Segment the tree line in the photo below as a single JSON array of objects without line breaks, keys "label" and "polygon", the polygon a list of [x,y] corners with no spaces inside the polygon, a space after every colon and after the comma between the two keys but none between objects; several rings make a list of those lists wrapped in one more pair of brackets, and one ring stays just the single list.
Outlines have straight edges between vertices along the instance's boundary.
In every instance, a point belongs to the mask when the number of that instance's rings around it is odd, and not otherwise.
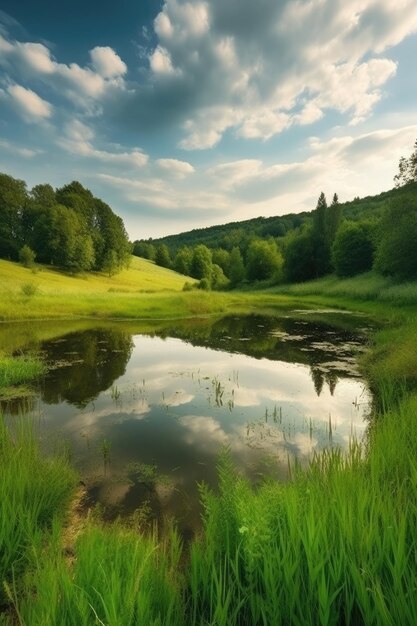
[{"label": "tree line", "polygon": [[[340,204],[336,193],[329,205],[323,192],[319,195],[316,207],[308,216],[304,214],[298,227],[289,229],[284,235],[260,237],[256,230],[228,229],[223,232],[221,226],[214,228],[222,236],[219,240],[222,245],[209,246],[201,243],[194,245],[182,245],[178,250],[175,244],[170,248],[165,241],[137,241],[134,245],[133,254],[153,260],[159,265],[172,268],[199,281],[202,288],[216,288],[233,287],[257,281],[266,281],[270,284],[299,282],[321,277],[332,272],[341,277],[353,276],[373,269],[385,275],[404,280],[417,278],[417,141],[411,157],[400,159],[399,172],[395,178],[396,188],[379,196],[362,199],[357,198],[351,203]],[[259,223],[259,219],[246,222],[247,226]],[[177,242],[179,235],[168,239]],[[196,234],[204,234],[202,229]],[[192,236],[193,232],[184,235]]]},{"label": "tree line", "polygon": [[111,275],[128,265],[131,253],[131,246],[122,219],[102,200],[93,196],[92,192],[76,181],[55,189],[49,184],[38,184],[29,191],[25,182],[5,174],[0,174],[0,258],[18,261],[30,266],[36,261],[58,267],[72,272],[105,271]]}]

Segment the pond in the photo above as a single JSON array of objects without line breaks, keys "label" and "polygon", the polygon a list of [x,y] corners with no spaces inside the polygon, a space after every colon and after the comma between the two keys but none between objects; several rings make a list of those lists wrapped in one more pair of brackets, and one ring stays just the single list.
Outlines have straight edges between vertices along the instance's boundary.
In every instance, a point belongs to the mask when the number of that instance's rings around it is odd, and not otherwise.
[{"label": "pond", "polygon": [[[238,471],[255,483],[267,475],[286,481],[295,461],[305,466],[313,454],[330,446],[346,448],[353,437],[360,439],[366,428],[371,396],[357,369],[357,356],[366,349],[368,325],[366,319],[354,315],[317,314],[299,311],[281,316],[252,315],[230,316],[215,320],[191,320],[145,328],[137,323],[93,323],[37,325],[36,329],[23,325],[18,328],[22,348],[39,348],[50,368],[31,396],[1,403],[3,412],[10,417],[22,412],[38,417],[43,440],[48,447],[65,445],[86,486],[91,503],[100,502],[109,518],[131,514],[140,507],[159,521],[167,514],[174,516],[184,534],[192,534],[199,526],[200,514],[197,483],[203,481],[215,487],[218,455],[224,446],[229,446]],[[5,325],[0,330],[0,343],[17,334],[16,330]]]}]

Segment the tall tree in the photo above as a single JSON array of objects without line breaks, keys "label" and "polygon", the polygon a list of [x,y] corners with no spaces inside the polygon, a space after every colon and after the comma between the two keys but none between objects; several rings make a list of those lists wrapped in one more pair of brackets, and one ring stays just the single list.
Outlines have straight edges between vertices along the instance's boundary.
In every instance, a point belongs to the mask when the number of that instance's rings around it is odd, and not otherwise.
[{"label": "tall tree", "polygon": [[386,209],[379,227],[379,240],[377,246],[375,262],[375,268],[382,273],[402,279],[417,279],[417,199],[416,194],[410,192],[392,200]]},{"label": "tall tree", "polygon": [[328,208],[325,194],[321,191],[316,208],[313,212],[312,240],[314,251],[314,269],[316,277],[324,275],[330,270],[330,250],[328,230]]},{"label": "tall tree", "polygon": [[245,268],[242,255],[238,246],[234,246],[230,252],[229,265],[229,277],[232,286],[236,286],[244,280],[245,276]]},{"label": "tall tree", "polygon": [[18,252],[22,245],[22,230],[21,219],[23,211],[28,199],[25,182],[22,180],[15,179],[5,174],[0,174],[0,257],[17,260],[18,256]]},{"label": "tall tree", "polygon": [[417,181],[417,139],[414,145],[414,149],[409,158],[401,157],[399,163],[399,169],[398,173],[394,176],[395,185],[397,188],[410,183]]},{"label": "tall tree", "polygon": [[170,268],[172,264],[168,248],[167,248],[166,244],[161,244],[156,247],[155,263],[162,267]]},{"label": "tall tree", "polygon": [[331,204],[328,208],[327,215],[327,226],[326,231],[329,247],[331,248],[335,239],[338,229],[340,225],[342,214],[342,209],[340,204],[338,198],[337,194],[335,193]]},{"label": "tall tree", "polygon": [[196,246],[193,252],[193,255],[190,274],[193,278],[200,279],[206,278],[211,282],[212,268],[212,255],[211,250],[204,245],[202,244]]},{"label": "tall tree", "polygon": [[173,266],[176,271],[184,275],[189,276],[190,274],[192,261],[193,257],[193,253],[192,249],[184,245],[177,253],[175,257]]},{"label": "tall tree", "polygon": [[372,268],[374,252],[375,226],[369,222],[344,222],[338,231],[332,249],[332,262],[337,275],[340,276],[352,276],[369,270]]},{"label": "tall tree", "polygon": [[271,278],[275,274],[282,269],[283,263],[283,258],[276,245],[275,241],[258,240],[254,240],[249,247],[247,255],[247,263],[246,267],[247,277],[250,280],[263,280]]}]

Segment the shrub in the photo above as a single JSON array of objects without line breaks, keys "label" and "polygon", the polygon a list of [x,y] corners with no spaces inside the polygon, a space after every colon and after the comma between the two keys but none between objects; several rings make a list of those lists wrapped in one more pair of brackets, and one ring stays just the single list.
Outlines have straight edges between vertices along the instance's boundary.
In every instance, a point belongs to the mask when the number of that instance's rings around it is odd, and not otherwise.
[{"label": "shrub", "polygon": [[25,283],[21,285],[21,291],[24,296],[28,297],[32,297],[38,293],[38,287],[33,283]]},{"label": "shrub", "polygon": [[19,260],[22,265],[27,268],[31,268],[34,266],[35,262],[36,255],[35,252],[27,245],[25,245],[20,249],[19,254]]}]

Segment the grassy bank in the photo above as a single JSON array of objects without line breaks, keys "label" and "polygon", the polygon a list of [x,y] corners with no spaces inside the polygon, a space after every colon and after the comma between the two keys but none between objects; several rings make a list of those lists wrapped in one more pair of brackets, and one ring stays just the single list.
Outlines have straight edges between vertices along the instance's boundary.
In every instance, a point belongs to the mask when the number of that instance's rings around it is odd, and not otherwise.
[{"label": "grassy bank", "polygon": [[23,575],[29,568],[35,566],[37,557],[52,530],[62,519],[71,498],[76,480],[76,475],[65,458],[58,454],[51,458],[45,458],[34,435],[34,431],[30,424],[22,420],[7,426],[0,420],[0,581],[0,607],[9,606],[22,591]]},{"label": "grassy bank", "polygon": [[[413,390],[417,376],[417,308],[410,304],[399,308],[387,299],[354,296],[352,282],[342,295],[331,294],[317,282],[310,293],[239,295],[207,294],[225,307],[298,306],[310,303],[357,308],[373,314],[391,325],[375,332],[372,349],[363,364],[379,397],[379,413],[373,416],[366,443],[353,443],[347,457],[334,450],[317,456],[306,473],[293,468],[292,480],[287,484],[267,482],[256,490],[236,474],[226,452],[219,465],[219,492],[213,493],[202,486],[201,493],[204,506],[204,532],[192,545],[185,559],[177,536],[173,530],[163,539],[118,525],[107,527],[91,520],[86,522],[69,550],[63,550],[62,536],[66,534],[63,514],[75,481],[65,459],[44,460],[30,437],[28,446],[19,431],[11,437],[5,427],[0,431],[1,463],[9,467],[1,501],[1,520],[11,518],[20,505],[12,477],[23,472],[22,487],[31,492],[31,479],[52,486],[44,508],[44,489],[33,489],[34,509],[45,511],[40,517],[21,515],[27,526],[24,539],[8,540],[2,576],[8,583],[3,600],[26,626],[79,625],[134,626],[138,623],[169,626],[268,626],[283,625],[340,626],[411,626],[417,624],[417,396]],[[61,463],[60,480],[36,469],[43,462],[48,470]],[[5,538],[14,532],[14,525],[2,521]],[[4,613],[0,624],[12,624],[11,614]]]},{"label": "grassy bank", "polygon": [[2,390],[8,387],[28,382],[42,375],[46,370],[45,365],[39,357],[29,355],[17,357],[7,356],[0,354],[0,395]]}]

